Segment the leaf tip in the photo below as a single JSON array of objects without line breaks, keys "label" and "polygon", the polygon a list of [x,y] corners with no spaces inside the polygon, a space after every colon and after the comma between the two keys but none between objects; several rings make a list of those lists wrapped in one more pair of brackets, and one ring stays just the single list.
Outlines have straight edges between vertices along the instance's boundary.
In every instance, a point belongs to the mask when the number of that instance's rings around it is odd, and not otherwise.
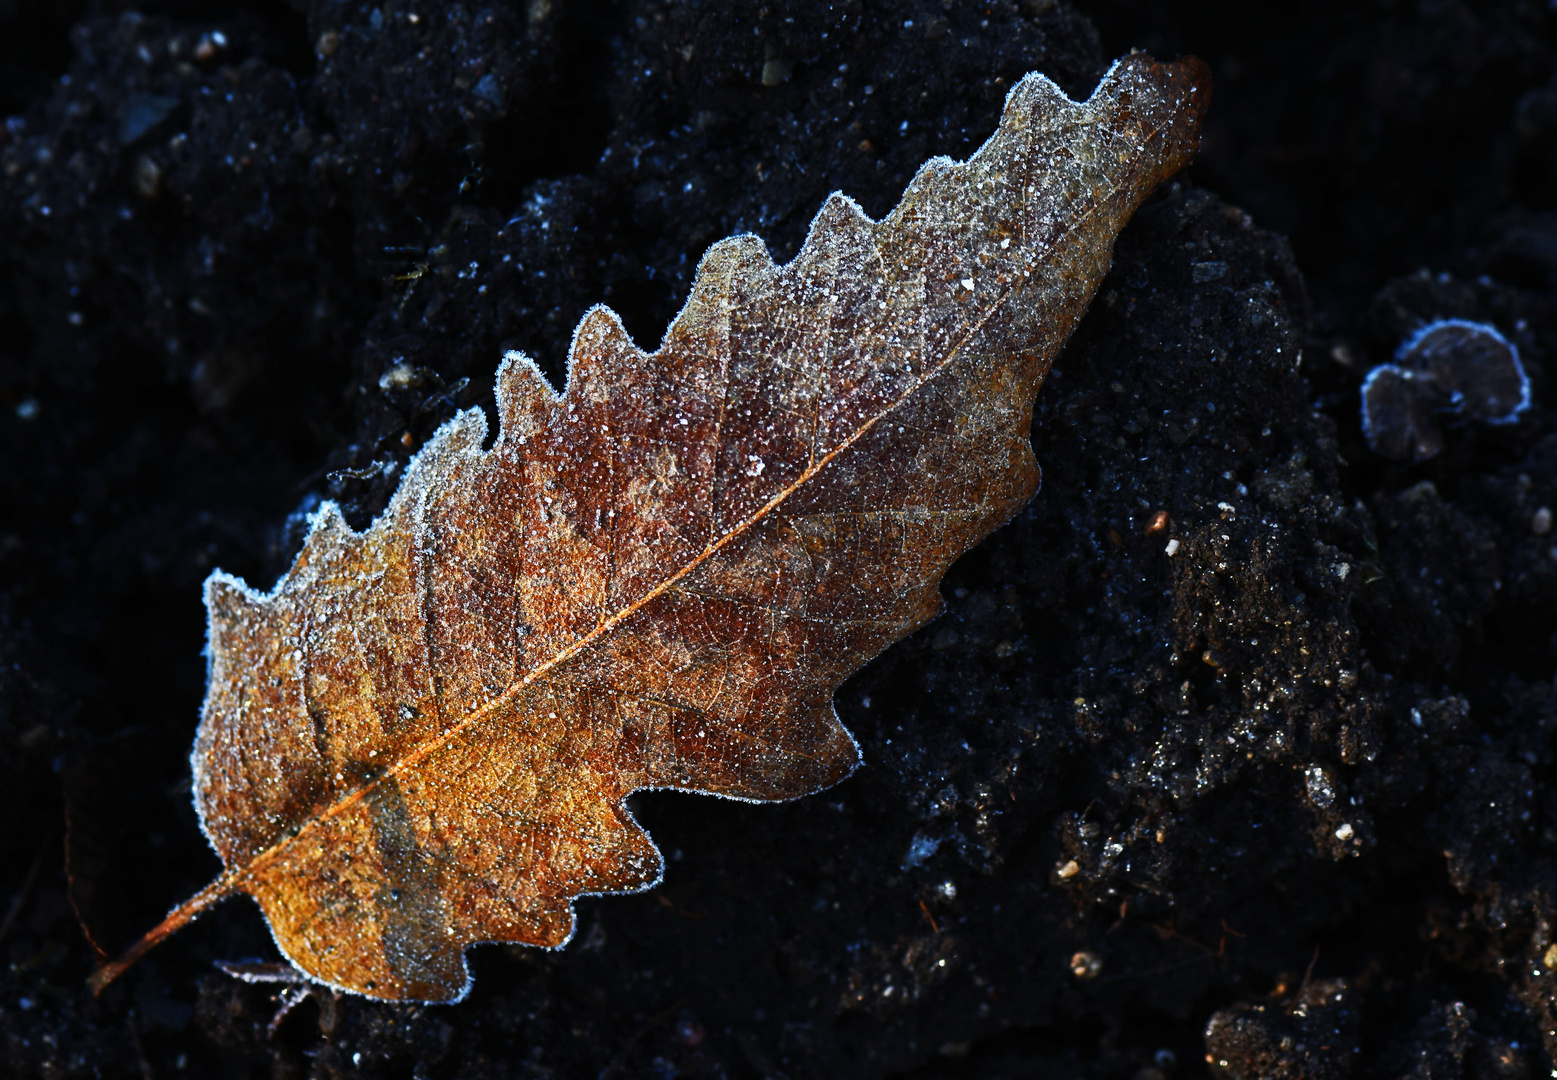
[{"label": "leaf tip", "polygon": [[608,395],[612,388],[604,384],[614,368],[641,360],[643,353],[632,340],[617,312],[603,304],[595,304],[587,310],[575,328],[568,352],[566,382],[562,397],[575,401],[592,394]]},{"label": "leaf tip", "polygon": [[308,517],[309,531],[304,543],[304,551],[316,550],[322,545],[330,544],[336,541],[338,534],[351,532],[350,528],[339,505],[334,500],[324,500]]},{"label": "leaf tip", "polygon": [[499,419],[499,437],[504,443],[522,445],[545,429],[544,415],[561,397],[533,359],[523,352],[509,350],[503,357],[496,377],[496,397]]},{"label": "leaf tip", "polygon": [[208,612],[228,609],[235,604],[246,603],[252,591],[242,579],[217,568],[208,575],[203,586],[203,598]]}]

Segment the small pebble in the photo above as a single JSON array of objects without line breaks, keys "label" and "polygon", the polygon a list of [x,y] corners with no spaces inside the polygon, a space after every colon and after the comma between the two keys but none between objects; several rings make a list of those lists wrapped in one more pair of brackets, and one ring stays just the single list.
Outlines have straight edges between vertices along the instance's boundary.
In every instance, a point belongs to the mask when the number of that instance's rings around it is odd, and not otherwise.
[{"label": "small pebble", "polygon": [[1096,977],[1100,973],[1102,966],[1102,960],[1097,954],[1087,951],[1078,951],[1070,958],[1070,968],[1076,978],[1086,980]]}]

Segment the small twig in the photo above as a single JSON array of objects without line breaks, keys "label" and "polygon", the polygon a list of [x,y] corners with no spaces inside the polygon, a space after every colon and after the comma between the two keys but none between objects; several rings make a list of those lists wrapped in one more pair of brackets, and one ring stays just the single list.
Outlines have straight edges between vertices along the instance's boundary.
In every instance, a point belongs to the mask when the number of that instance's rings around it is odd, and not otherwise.
[{"label": "small twig", "polygon": [[234,961],[218,960],[213,962],[215,967],[232,977],[251,984],[283,984],[294,986],[305,983],[307,979],[301,972],[290,964],[260,961]]},{"label": "small twig", "polygon": [[1213,950],[1208,946],[1179,932],[1172,924],[1154,924],[1153,929],[1165,940],[1180,940],[1207,954],[1214,954]]},{"label": "small twig", "polygon": [[925,917],[936,934],[940,934],[939,926],[922,898],[918,903]]},{"label": "small twig", "polygon": [[306,985],[288,987],[280,993],[277,1009],[267,1027],[267,1038],[274,1039],[279,1027],[295,1006],[314,994],[311,987]]},{"label": "small twig", "polygon": [[1225,918],[1220,918],[1220,923],[1223,933],[1220,939],[1216,953],[1219,958],[1225,956],[1227,937],[1229,934],[1240,939],[1245,939],[1247,935],[1237,931],[1230,927]]},{"label": "small twig", "polygon": [[1298,991],[1299,998],[1305,993],[1310,984],[1312,974],[1320,954],[1320,945],[1316,944],[1315,949],[1306,970]]},{"label": "small twig", "polygon": [[63,862],[66,879],[66,898],[83,937],[93,952],[97,964],[100,968],[110,960],[109,955],[96,940],[77,900],[77,889],[72,857],[75,824],[71,801],[67,798],[64,810],[65,831],[63,845]]},{"label": "small twig", "polygon": [[1306,969],[1301,984],[1286,1008],[1287,1014],[1291,1015],[1303,1000],[1310,983],[1313,972],[1320,954],[1320,945],[1316,944],[1313,955]]},{"label": "small twig", "polygon": [[267,1037],[273,1039],[282,1023],[296,1006],[312,996],[320,1009],[320,1028],[327,1034],[334,1029],[336,1018],[335,1008],[340,995],[338,991],[314,981],[290,964],[269,962],[240,962],[217,960],[215,966],[230,976],[250,984],[279,984],[283,986],[277,996],[278,1007],[267,1027]]}]

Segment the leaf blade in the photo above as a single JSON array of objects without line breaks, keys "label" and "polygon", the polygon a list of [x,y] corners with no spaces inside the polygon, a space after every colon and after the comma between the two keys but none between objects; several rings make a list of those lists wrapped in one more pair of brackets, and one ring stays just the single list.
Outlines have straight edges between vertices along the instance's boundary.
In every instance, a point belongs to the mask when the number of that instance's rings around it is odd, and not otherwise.
[{"label": "leaf blade", "polygon": [[1138,55],[1116,65],[1090,100],[1075,104],[1039,76],[1012,89],[997,133],[965,164],[931,160],[880,224],[840,194],[827,200],[796,260],[777,268],[754,236],[721,241],[705,255],[689,298],[656,354],[639,351],[607,308],[592,309],[574,334],[566,393],[557,396],[528,360],[510,355],[498,373],[499,439],[485,452],[486,420],[475,410],[451,420],[415,458],[384,516],[357,535],[327,506],[292,569],[268,596],[218,574],[207,585],[212,670],[193,761],[202,826],[228,868],[222,889],[248,891],[260,902],[282,952],[315,980],[393,1000],[455,1000],[469,989],[463,948],[478,939],[558,945],[571,933],[574,896],[641,887],[659,879],[659,853],[622,804],[631,790],[665,785],[754,800],[793,798],[838,781],[857,765],[859,750],[831,707],[837,682],[939,610],[938,581],[951,561],[1021,509],[1040,479],[1027,437],[1034,394],[1107,267],[1113,236],[1153,186],[1191,156],[1208,88],[1198,61],[1164,67]]}]

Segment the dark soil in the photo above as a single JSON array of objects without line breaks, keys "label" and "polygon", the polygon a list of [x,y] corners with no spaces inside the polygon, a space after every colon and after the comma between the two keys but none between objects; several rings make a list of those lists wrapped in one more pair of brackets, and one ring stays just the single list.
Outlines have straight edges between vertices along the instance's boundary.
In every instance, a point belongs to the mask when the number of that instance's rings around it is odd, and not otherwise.
[{"label": "dark soil", "polygon": [[[0,1070],[14,1076],[757,1077],[1540,1077],[1557,1060],[1557,530],[1557,10],[1538,0],[1320,0],[1304,5],[1097,0],[695,2],[343,0],[0,0],[0,907]],[[1026,512],[953,567],[944,616],[867,667],[837,697],[867,764],[824,795],[767,807],[662,792],[633,800],[670,862],[654,892],[579,902],[580,935],[560,953],[488,945],[471,950],[476,990],[458,1007],[400,1007],[313,993],[273,1026],[278,986],[238,982],[213,961],[277,958],[256,907],[230,902],[156,950],[97,1001],[83,987],[98,946],[116,952],[219,869],[194,823],[186,759],[203,690],[201,580],[216,566],[268,587],[297,551],[308,511],[333,498],[359,527],[383,506],[406,459],[458,407],[487,406],[502,350],[526,349],[558,380],[573,325],[593,302],[611,303],[643,346],[655,346],[709,243],[746,229],[788,259],[827,192],[841,187],[879,216],[929,155],[965,156],[991,132],[1008,86],[1034,68],[1084,97],[1111,59],[1133,47],[1206,57],[1218,81],[1200,161],[1147,204],[1119,240],[1114,269],[1039,399],[1033,436],[1046,484]],[[1405,466],[1372,455],[1357,423],[1359,381],[1419,324],[1447,316],[1491,322],[1518,346],[1535,384],[1534,406],[1514,426],[1452,426],[1440,457]]]}]

